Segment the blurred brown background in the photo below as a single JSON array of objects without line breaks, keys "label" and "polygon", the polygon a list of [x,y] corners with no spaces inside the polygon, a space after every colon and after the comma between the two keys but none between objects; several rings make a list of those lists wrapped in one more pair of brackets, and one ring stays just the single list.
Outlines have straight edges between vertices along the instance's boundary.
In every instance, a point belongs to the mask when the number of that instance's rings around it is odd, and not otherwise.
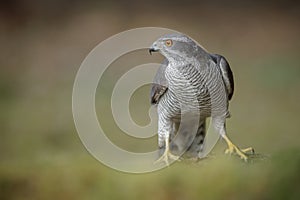
[{"label": "blurred brown background", "polygon": [[[178,0],[166,2],[156,0],[142,1],[124,1],[34,0],[3,0],[0,5],[0,136],[0,199],[185,199],[299,199],[300,137],[299,125],[300,101],[300,69],[299,62],[300,40],[300,6],[298,1],[206,1]],[[247,165],[237,159],[222,155],[225,145],[222,141],[217,145],[212,157],[196,164],[180,163],[162,171],[141,175],[126,174],[112,170],[104,166],[90,156],[81,143],[74,127],[71,108],[73,81],[81,63],[85,57],[98,43],[115,34],[133,28],[151,26],[170,28],[188,34],[211,52],[223,54],[230,63],[235,76],[236,90],[231,106],[232,117],[228,122],[228,130],[231,137],[238,144],[243,147],[251,145],[261,154],[270,157],[264,161],[257,159]],[[149,108],[148,101],[148,86],[136,93],[137,107],[143,107],[145,111]],[[113,134],[119,131],[109,117],[105,127]],[[131,109],[137,120],[146,118],[144,112]],[[110,94],[99,91],[99,96],[105,94],[108,99]],[[157,62],[162,57],[153,57]],[[128,146],[138,145],[128,142]]]}]

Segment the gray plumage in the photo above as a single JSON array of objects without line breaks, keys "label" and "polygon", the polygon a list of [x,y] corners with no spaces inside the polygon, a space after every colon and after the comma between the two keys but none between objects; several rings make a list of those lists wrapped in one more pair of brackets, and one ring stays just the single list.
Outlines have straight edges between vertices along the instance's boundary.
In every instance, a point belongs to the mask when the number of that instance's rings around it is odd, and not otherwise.
[{"label": "gray plumage", "polygon": [[[165,153],[163,157],[172,156],[168,151],[178,150],[180,152],[185,149],[193,157],[197,156],[203,148],[203,142],[205,135],[205,121],[207,117],[212,117],[214,127],[227,142],[230,149],[230,154],[233,151],[229,140],[226,136],[225,123],[226,118],[229,117],[228,102],[232,97],[234,90],[233,74],[227,61],[223,56],[216,54],[210,54],[187,36],[179,34],[172,34],[163,36],[153,43],[149,51],[151,52],[158,51],[166,58],[156,74],[151,90],[151,103],[157,105],[158,119],[158,145]],[[183,133],[178,137],[176,141],[171,142],[176,134],[183,113],[192,113],[194,112],[199,113],[199,120],[198,129],[195,138],[190,135],[187,129],[182,131]],[[165,150],[166,144],[168,148]],[[237,152],[241,157],[245,158]]]},{"label": "gray plumage", "polygon": [[[206,133],[206,122],[205,118],[202,118],[199,123],[199,127],[195,136],[191,141],[186,141],[190,139],[188,134],[184,134],[184,132],[178,133],[178,137],[176,141],[171,141],[177,133],[178,128],[179,124],[175,122],[175,127],[172,133],[170,133],[171,151],[178,153],[182,150],[186,149],[186,155],[189,157],[197,157],[199,153],[203,150],[203,144]],[[168,88],[168,84],[167,80],[165,76],[165,71],[167,67],[168,63],[168,59],[165,59],[158,70],[154,78],[150,94],[151,104],[154,105],[159,103],[159,99],[164,95]],[[226,59],[222,56],[217,54],[210,54],[210,56],[213,61],[220,70],[226,89],[228,95],[228,99],[231,100],[234,90],[234,85],[233,74],[230,68],[230,66]],[[185,146],[188,145],[188,147]]]}]

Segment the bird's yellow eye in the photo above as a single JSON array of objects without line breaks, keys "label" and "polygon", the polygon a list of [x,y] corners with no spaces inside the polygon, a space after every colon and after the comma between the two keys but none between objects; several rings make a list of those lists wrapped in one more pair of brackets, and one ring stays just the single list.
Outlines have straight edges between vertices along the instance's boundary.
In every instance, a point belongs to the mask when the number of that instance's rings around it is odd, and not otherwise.
[{"label": "bird's yellow eye", "polygon": [[172,46],[173,42],[173,41],[169,39],[170,40],[166,40],[165,43],[165,45],[169,47]]}]

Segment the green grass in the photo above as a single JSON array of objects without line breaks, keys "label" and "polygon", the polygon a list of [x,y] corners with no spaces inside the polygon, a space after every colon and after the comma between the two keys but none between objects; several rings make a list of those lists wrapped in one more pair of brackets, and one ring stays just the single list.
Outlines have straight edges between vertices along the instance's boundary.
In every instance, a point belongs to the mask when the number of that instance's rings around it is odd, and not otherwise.
[{"label": "green grass", "polygon": [[63,152],[59,155],[53,155],[51,158],[47,157],[28,162],[25,161],[19,162],[14,161],[2,163],[0,167],[0,185],[1,199],[91,199],[143,199],[147,200],[162,199],[273,199],[297,199],[300,194],[299,190],[300,182],[299,170],[300,164],[300,156],[299,149],[282,152],[276,154],[266,160],[256,160],[253,162],[245,163],[237,158],[218,154],[211,158],[205,159],[196,163],[184,161],[173,165],[168,168],[152,173],[137,175],[123,173],[112,170],[100,164],[89,156],[84,154],[78,155],[64,155]]}]

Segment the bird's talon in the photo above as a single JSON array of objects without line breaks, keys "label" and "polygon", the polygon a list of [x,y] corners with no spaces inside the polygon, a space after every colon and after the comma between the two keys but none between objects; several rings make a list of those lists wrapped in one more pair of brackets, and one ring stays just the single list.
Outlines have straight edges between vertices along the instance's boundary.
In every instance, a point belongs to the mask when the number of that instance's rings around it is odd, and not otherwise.
[{"label": "bird's talon", "polygon": [[174,154],[169,153],[168,156],[172,159],[176,161],[179,160],[180,156],[172,155]]},{"label": "bird's talon", "polygon": [[156,164],[162,161],[163,161],[165,162],[168,167],[169,165],[169,158],[176,161],[181,161],[179,160],[180,156],[177,156],[172,154],[168,151],[165,151],[163,155],[154,162],[154,164]]},{"label": "bird's talon", "polygon": [[255,150],[251,147],[243,149],[240,150],[244,153],[250,152],[251,154],[255,154]]},{"label": "bird's talon", "polygon": [[162,161],[164,161],[165,162],[167,166],[169,166],[168,157],[164,155],[163,155],[155,161],[154,160],[154,164],[156,164]]},{"label": "bird's talon", "polygon": [[247,162],[248,157],[245,154],[245,152],[247,152],[251,150],[250,148],[245,149],[241,150],[239,148],[232,144],[230,144],[228,148],[228,149],[225,150],[225,154],[233,155],[231,154],[235,153],[243,160]]},{"label": "bird's talon", "polygon": [[246,162],[247,162],[248,158],[246,155],[242,154],[240,154],[240,158]]},{"label": "bird's talon", "polygon": [[225,150],[225,153],[228,154],[228,153],[232,154],[234,152],[239,155],[239,157],[243,160],[247,162],[248,158],[246,154],[245,153],[249,151],[253,152],[254,154],[254,149],[250,147],[250,148],[243,149],[241,150],[236,146],[232,143],[226,135],[223,136],[223,137],[227,143],[228,145],[228,149]]},{"label": "bird's talon", "polygon": [[229,148],[225,150],[225,154],[229,154],[229,155],[233,154],[234,150],[233,148]]}]

